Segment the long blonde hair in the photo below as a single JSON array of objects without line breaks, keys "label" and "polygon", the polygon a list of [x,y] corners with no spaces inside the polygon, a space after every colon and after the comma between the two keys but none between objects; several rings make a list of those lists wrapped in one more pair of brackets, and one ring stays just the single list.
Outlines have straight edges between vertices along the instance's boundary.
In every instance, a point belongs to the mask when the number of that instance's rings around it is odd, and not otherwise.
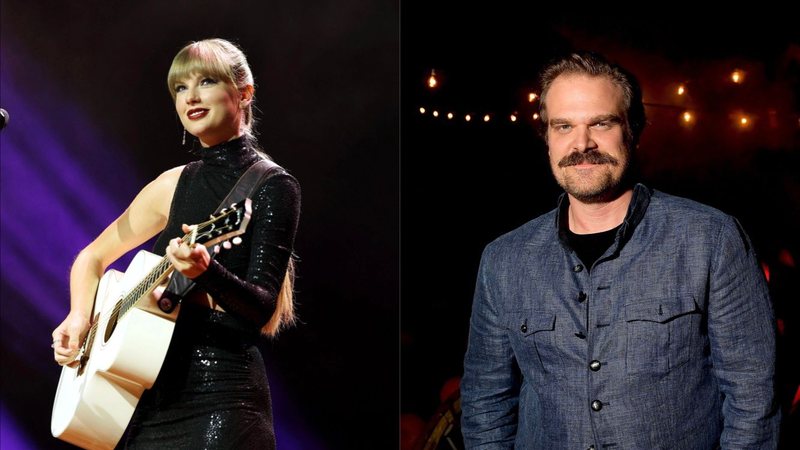
[{"label": "long blonde hair", "polygon": [[290,255],[284,280],[275,302],[275,310],[269,321],[261,329],[261,333],[266,336],[275,337],[281,330],[294,325],[296,318],[294,311],[294,288],[295,266],[293,257]]},{"label": "long blonde hair", "polygon": [[[169,70],[167,83],[173,102],[176,97],[176,86],[178,82],[196,72],[222,80],[238,92],[248,86],[254,86],[254,78],[244,53],[234,44],[224,39],[214,38],[190,43],[181,49],[175,57]],[[274,337],[283,329],[295,324],[294,303],[294,289],[295,267],[294,258],[290,255],[282,285],[275,302],[275,309],[270,319],[261,329],[261,333],[267,336]],[[244,109],[243,128],[249,141],[255,145],[253,106],[254,98]],[[266,157],[263,152],[258,152]]]}]

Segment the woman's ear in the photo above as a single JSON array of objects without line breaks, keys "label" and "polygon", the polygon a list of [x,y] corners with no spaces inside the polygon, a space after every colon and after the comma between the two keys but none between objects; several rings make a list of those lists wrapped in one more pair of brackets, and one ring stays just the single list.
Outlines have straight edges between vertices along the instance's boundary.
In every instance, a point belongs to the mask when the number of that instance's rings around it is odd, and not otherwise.
[{"label": "woman's ear", "polygon": [[240,89],[240,106],[244,107],[248,106],[252,102],[255,90],[254,85],[247,85]]}]

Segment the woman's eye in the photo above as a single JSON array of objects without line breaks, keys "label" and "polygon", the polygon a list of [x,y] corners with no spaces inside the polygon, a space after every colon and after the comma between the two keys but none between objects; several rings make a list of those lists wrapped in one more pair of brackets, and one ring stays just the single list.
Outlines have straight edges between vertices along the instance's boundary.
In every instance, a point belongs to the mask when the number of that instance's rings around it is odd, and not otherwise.
[{"label": "woman's eye", "polygon": [[201,81],[201,85],[203,85],[216,84],[216,80],[215,80],[211,78],[205,78]]},{"label": "woman's eye", "polygon": [[178,92],[184,91],[186,88],[187,87],[183,85],[179,85],[175,87],[176,94]]}]

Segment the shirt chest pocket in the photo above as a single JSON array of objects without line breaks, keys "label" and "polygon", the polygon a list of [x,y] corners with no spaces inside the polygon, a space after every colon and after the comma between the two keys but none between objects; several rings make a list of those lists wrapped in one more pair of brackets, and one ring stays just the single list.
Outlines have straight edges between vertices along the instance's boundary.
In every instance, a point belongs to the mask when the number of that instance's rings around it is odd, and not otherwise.
[{"label": "shirt chest pocket", "polygon": [[626,335],[626,370],[629,375],[640,374],[664,374],[688,361],[697,351],[702,315],[692,296],[679,296],[641,301],[625,305]]},{"label": "shirt chest pocket", "polygon": [[556,344],[556,317],[554,313],[523,311],[511,315],[509,323],[509,332],[511,336],[515,354],[518,363],[523,370],[532,370],[536,372],[548,372],[558,364],[559,359]]}]

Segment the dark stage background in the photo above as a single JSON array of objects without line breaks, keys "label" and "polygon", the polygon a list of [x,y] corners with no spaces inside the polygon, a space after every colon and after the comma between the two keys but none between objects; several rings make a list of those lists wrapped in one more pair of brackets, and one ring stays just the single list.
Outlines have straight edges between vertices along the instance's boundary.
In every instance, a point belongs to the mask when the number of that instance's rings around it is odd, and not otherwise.
[{"label": "dark stage background", "polygon": [[[544,144],[535,133],[533,115],[539,103],[527,103],[528,91],[539,92],[536,77],[543,64],[554,55],[574,48],[599,51],[634,71],[643,85],[649,123],[637,154],[646,185],[703,202],[738,217],[754,242],[763,265],[768,269],[780,330],[781,364],[797,354],[799,322],[797,291],[789,286],[798,279],[800,183],[800,38],[788,11],[699,14],[689,6],[672,5],[650,15],[622,17],[616,12],[578,11],[578,4],[556,13],[529,6],[452,7],[445,3],[402,2],[401,53],[401,231],[401,405],[404,448],[437,420],[436,408],[455,408],[451,397],[461,376],[475,278],[482,249],[493,239],[554,208],[560,190],[551,177]],[[781,400],[787,409],[798,386],[798,376],[781,365]],[[796,427],[787,426],[784,449],[797,445]],[[730,75],[736,67],[744,72],[744,82],[735,85]],[[425,84],[433,69],[440,84],[433,90]],[[695,120],[688,124],[681,121],[683,111],[691,111]],[[740,127],[740,114],[747,114],[748,126]],[[681,97],[675,92],[682,82],[687,92]],[[518,112],[516,123],[509,117]]]},{"label": "dark stage background", "polygon": [[[166,75],[174,53],[191,40],[220,36],[237,42],[247,54],[256,79],[260,141],[264,149],[301,181],[304,205],[295,250],[299,257],[297,295],[301,325],[262,345],[271,383],[278,441],[280,449],[312,449],[395,448],[397,440],[399,217],[398,162],[399,6],[397,1],[211,2],[207,1],[57,2],[2,0],[0,7],[0,106],[11,113],[9,125],[0,132],[2,227],[2,374],[0,448],[69,448],[49,435],[51,404],[61,369],[51,360],[50,333],[68,312],[68,273],[73,257],[127,206],[137,191],[163,171],[194,159],[181,145],[181,128],[166,86]],[[114,265],[124,271],[129,258]]]}]

